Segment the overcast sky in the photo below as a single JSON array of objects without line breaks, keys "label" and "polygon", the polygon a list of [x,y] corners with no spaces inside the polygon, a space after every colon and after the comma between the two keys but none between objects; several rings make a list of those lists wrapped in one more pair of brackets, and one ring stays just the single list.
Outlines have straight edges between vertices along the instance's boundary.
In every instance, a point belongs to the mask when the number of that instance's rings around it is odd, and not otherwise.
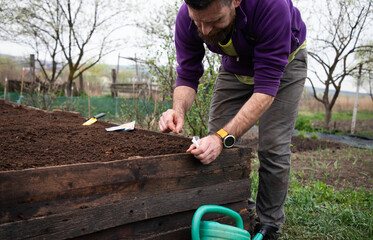
[{"label": "overcast sky", "polygon": [[[136,40],[141,38],[141,32],[133,28],[127,28],[122,31],[131,32],[129,39],[130,44],[123,44],[123,48],[108,55],[103,58],[101,62],[107,64],[116,65],[118,58],[118,54],[125,57],[134,57],[136,53],[138,57],[140,55],[143,49],[135,48],[133,44]],[[9,42],[0,41],[0,53],[5,54],[17,56],[28,56],[33,53],[30,48]],[[147,0],[145,6],[141,5],[142,12],[141,14],[147,15],[151,13],[153,8],[158,8],[165,1],[174,2],[174,0],[166,0],[162,1],[156,0]],[[345,80],[342,86],[342,91],[356,91],[356,87],[352,80]],[[131,64],[134,62],[128,61],[130,60],[121,59],[120,62],[121,65]],[[302,14],[306,10],[301,6],[298,6]],[[317,87],[324,87],[323,85],[315,82]],[[300,4],[297,2],[306,2],[297,0],[294,4]],[[310,86],[310,84],[307,80],[305,85]],[[136,3],[141,1],[135,0],[130,0]],[[366,91],[360,88],[362,93]],[[137,14],[136,17],[140,17]]]}]

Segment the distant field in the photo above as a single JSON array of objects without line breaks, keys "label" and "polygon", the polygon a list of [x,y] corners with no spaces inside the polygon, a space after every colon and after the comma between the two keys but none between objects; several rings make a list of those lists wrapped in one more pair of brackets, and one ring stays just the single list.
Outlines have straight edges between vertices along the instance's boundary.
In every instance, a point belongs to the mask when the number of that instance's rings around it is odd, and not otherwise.
[{"label": "distant field", "polygon": [[[355,100],[355,96],[349,95],[340,95],[337,100],[335,105],[333,108],[333,112],[335,112],[352,111],[354,106]],[[300,105],[300,110],[305,110],[309,111],[322,112],[324,111],[324,105],[311,96],[307,96],[305,95],[302,99]],[[373,103],[372,99],[368,96],[360,96],[359,98],[358,107],[358,111],[365,111],[372,112],[372,119],[373,117]]]}]

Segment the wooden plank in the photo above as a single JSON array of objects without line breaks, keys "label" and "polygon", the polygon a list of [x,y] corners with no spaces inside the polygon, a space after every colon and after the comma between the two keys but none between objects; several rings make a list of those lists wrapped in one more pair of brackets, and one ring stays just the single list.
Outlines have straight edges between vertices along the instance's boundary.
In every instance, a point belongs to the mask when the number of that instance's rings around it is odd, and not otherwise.
[{"label": "wooden plank", "polygon": [[180,179],[180,178],[167,179],[156,181],[146,181],[141,189],[137,191],[133,191],[139,186],[134,183],[132,187],[128,185],[128,188],[131,188],[131,192],[123,193],[99,194],[101,195],[87,194],[87,196],[51,200],[39,202],[27,202],[23,203],[19,202],[13,202],[2,205],[2,210],[0,222],[1,223],[28,219],[34,217],[38,217],[46,215],[57,214],[77,209],[93,207],[118,201],[125,199],[130,199],[129,196],[136,198],[158,194],[162,192],[171,192],[194,188],[196,186],[207,186],[229,181],[243,179],[241,171],[237,171],[231,172],[223,172],[207,175],[206,174],[202,177],[194,176]]},{"label": "wooden plank", "polygon": [[197,186],[206,186],[239,179],[249,178],[250,170],[250,159],[247,155],[247,150],[238,148],[224,152],[215,163],[206,166],[201,164],[190,154],[182,154],[124,160],[106,163],[94,163],[44,168],[5,172],[0,172],[0,223],[26,219],[37,216],[42,216],[84,208],[93,207],[126,199],[140,198],[157,194],[193,188]]},{"label": "wooden plank", "polygon": [[221,205],[231,202],[236,202],[246,200],[250,193],[250,179],[245,179],[204,187],[200,187],[172,193],[166,193],[150,197],[127,200],[123,200],[115,203],[98,206],[94,208],[82,209],[62,214],[48,216],[10,223],[0,224],[0,239],[22,239],[26,238],[35,239],[45,238],[54,239],[63,239],[80,236],[129,223],[190,210],[195,209],[202,205],[209,204]]},{"label": "wooden plank", "polygon": [[187,177],[198,175],[203,178],[204,174],[211,174],[238,168],[244,170],[246,175],[250,173],[250,161],[249,157],[244,158],[240,155],[247,149],[241,149],[237,148],[224,151],[216,161],[209,165],[203,165],[190,154],[185,153],[142,158],[121,160],[110,162],[102,162],[75,164],[62,166],[38,168],[15,171],[0,172],[0,204],[12,201],[34,201],[45,200],[51,198],[55,198],[57,193],[59,198],[91,194],[90,190],[97,194],[113,192],[114,188],[125,188],[123,185],[137,181],[152,181],[156,179],[178,178]]},{"label": "wooden plank", "polygon": [[[182,233],[180,229],[188,229],[189,233],[186,235],[190,237],[190,227],[195,210],[195,209],[188,211],[141,221],[123,225],[114,228],[110,228],[105,230],[75,238],[73,240],[92,240],[107,239],[105,240],[114,239],[123,239],[132,240],[163,236],[164,233],[175,232]],[[247,217],[247,201],[242,201],[233,203],[225,204],[224,206],[241,213],[245,224],[253,220],[254,212],[249,213],[250,217]],[[206,214],[203,218],[203,220],[218,220],[223,215],[215,214]],[[179,237],[172,239],[180,239]]]}]

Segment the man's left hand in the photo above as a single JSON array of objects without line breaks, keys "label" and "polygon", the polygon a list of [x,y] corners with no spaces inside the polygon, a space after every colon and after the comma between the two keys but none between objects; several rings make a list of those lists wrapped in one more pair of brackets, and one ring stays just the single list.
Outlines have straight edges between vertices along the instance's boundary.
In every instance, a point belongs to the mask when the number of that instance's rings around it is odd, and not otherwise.
[{"label": "man's left hand", "polygon": [[199,145],[198,149],[194,144],[191,145],[187,151],[188,152],[192,153],[196,158],[200,160],[202,164],[208,164],[214,161],[220,154],[223,148],[222,142],[221,138],[217,135],[213,134],[203,138],[199,140]]}]

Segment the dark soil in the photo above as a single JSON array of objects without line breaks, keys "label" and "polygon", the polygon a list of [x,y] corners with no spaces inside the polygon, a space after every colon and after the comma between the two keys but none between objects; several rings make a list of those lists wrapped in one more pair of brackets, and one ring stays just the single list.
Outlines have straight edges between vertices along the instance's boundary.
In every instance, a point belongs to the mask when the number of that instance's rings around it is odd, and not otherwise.
[{"label": "dark soil", "polygon": [[[347,147],[349,147],[345,144],[325,139],[316,139],[306,138],[295,136],[292,137],[291,146],[291,152],[294,153],[304,152],[317,150],[329,148],[332,149],[343,149]],[[242,144],[246,146],[247,145],[255,151],[257,151],[258,145],[258,132],[255,130],[253,130],[248,132],[243,136],[243,140]]]},{"label": "dark soil", "polygon": [[125,159],[135,157],[141,157],[162,155],[180,153],[184,153],[191,144],[191,140],[187,138],[157,133],[135,128],[135,130],[128,132],[124,131],[108,132],[104,129],[114,125],[103,121],[99,121],[92,125],[86,126],[81,125],[88,119],[82,118],[80,114],[76,113],[58,111],[48,112],[21,106],[5,104],[4,100],[0,100],[0,127],[1,131],[0,138],[0,171],[15,170],[45,166],[49,166],[100,161],[109,161]]},{"label": "dark soil", "polygon": [[[191,143],[191,139],[184,137],[144,130],[137,128],[133,131],[106,132],[105,128],[114,125],[101,120],[92,125],[88,126],[81,125],[87,120],[78,113],[59,111],[48,112],[17,105],[13,103],[12,106],[0,99],[0,171],[16,170],[39,167],[89,162],[122,160],[123,159],[171,154],[184,153]],[[293,136],[292,141],[292,170],[301,181],[318,180],[342,189],[347,186],[372,188],[373,170],[373,150],[362,150],[350,147],[347,145],[329,140],[304,138]],[[256,152],[258,140],[257,131],[249,131],[243,138],[243,144],[251,148]]]},{"label": "dark soil", "polygon": [[[10,105],[0,100],[0,127],[1,131],[0,142],[1,151],[0,160],[0,171],[15,170],[38,167],[101,161],[110,161],[138,157],[154,156],[167,154],[184,153],[191,143],[191,139],[138,129],[128,132],[124,131],[108,132],[104,129],[114,125],[100,120],[94,124],[87,126],[82,125],[87,119],[81,117],[79,113],[60,111],[47,112],[15,104]],[[317,148],[319,143],[307,139],[295,138],[296,142],[292,151],[303,151]],[[255,151],[256,138],[247,142]],[[329,142],[329,146],[340,148],[340,144]]]}]

